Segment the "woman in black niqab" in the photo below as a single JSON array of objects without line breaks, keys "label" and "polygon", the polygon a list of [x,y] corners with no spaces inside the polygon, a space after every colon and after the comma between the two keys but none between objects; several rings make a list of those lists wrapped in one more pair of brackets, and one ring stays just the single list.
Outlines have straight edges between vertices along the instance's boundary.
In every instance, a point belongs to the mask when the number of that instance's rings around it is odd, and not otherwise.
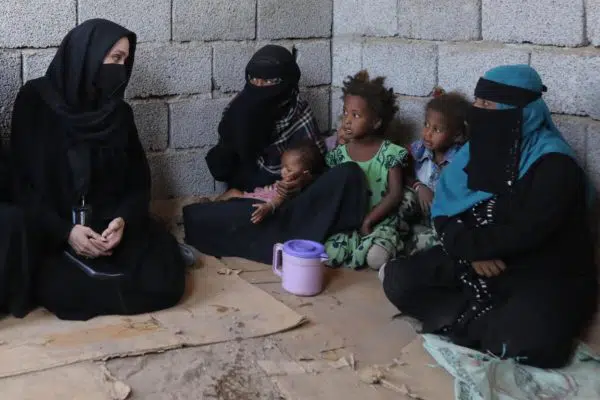
[{"label": "woman in black niqab", "polygon": [[175,239],[149,217],[150,177],[148,163],[139,139],[130,106],[122,99],[131,74],[136,46],[136,35],[111,21],[97,19],[87,21],[72,30],[64,39],[44,77],[28,82],[21,90],[15,102],[11,143],[14,166],[14,197],[25,209],[42,259],[35,280],[35,294],[38,302],[60,318],[82,320],[105,314],[136,314],[169,307],[177,303],[184,290],[184,265]]}]

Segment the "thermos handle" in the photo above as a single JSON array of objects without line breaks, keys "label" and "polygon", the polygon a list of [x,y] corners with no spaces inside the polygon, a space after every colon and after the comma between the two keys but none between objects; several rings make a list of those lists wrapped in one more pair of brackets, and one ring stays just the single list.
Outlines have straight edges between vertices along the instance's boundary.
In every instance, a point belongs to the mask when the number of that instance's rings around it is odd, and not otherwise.
[{"label": "thermos handle", "polygon": [[280,259],[282,262],[282,258],[283,244],[279,243],[278,243],[274,245],[273,254],[273,260],[272,264],[273,272],[280,277],[282,277],[282,266],[280,262]]}]

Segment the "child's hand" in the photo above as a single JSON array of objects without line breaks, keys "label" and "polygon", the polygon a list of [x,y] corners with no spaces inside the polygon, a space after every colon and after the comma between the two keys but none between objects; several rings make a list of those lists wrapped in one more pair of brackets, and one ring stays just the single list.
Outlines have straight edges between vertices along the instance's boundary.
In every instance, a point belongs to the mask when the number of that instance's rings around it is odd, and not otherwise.
[{"label": "child's hand", "polygon": [[344,145],[348,142],[344,134],[344,131],[343,126],[340,126],[337,132],[337,144],[340,145]]},{"label": "child's hand", "polygon": [[372,233],[373,232],[373,228],[372,226],[374,225],[372,221],[367,218],[367,219],[364,220],[360,230],[360,233],[364,236],[366,236]]},{"label": "child's hand", "polygon": [[432,202],[434,195],[433,191],[430,188],[423,184],[419,184],[416,190],[420,206],[422,211],[425,215],[429,215]]},{"label": "child's hand", "polygon": [[256,203],[258,204],[253,204],[253,207],[257,209],[252,213],[251,220],[252,223],[257,224],[263,221],[266,216],[267,216],[274,211],[273,206],[269,203]]}]

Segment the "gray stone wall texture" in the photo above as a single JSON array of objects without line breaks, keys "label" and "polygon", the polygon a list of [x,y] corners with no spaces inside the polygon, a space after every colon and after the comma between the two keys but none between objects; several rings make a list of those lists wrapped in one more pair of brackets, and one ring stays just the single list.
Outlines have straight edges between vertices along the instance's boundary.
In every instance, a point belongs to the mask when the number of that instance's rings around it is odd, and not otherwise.
[{"label": "gray stone wall texture", "polygon": [[448,91],[457,90],[471,97],[477,80],[486,70],[499,64],[514,63],[530,64],[539,71],[549,90],[544,96],[554,115],[554,120],[577,152],[582,166],[586,168],[597,188],[600,188],[600,0],[334,0],[332,46],[332,121],[336,126],[341,111],[340,88],[345,77],[365,67],[372,73],[386,76],[399,96],[399,118],[408,129],[404,131],[405,137],[417,135],[423,121],[425,105],[434,86],[439,85]]},{"label": "gray stone wall texture", "polygon": [[278,43],[290,48],[295,45],[303,75],[301,92],[313,107],[323,131],[335,125],[341,112],[340,89],[344,77],[366,67],[374,74],[385,75],[399,96],[399,117],[404,123],[406,138],[417,133],[429,95],[435,85],[470,95],[479,76],[488,68],[505,63],[529,63],[540,71],[549,90],[545,97],[567,139],[572,143],[595,183],[600,186],[600,14],[600,0],[2,0],[0,8],[0,135],[7,136],[10,131],[10,113],[15,96],[23,83],[43,74],[63,36],[72,28],[89,18],[100,17],[111,19],[136,32],[140,41],[135,68],[126,97],[133,107],[142,141],[148,153],[153,175],[155,198],[216,193],[219,189],[206,169],[204,155],[217,138],[216,130],[223,108],[244,83],[244,67],[254,51],[265,43]]},{"label": "gray stone wall texture", "polygon": [[211,195],[222,188],[215,183],[207,170],[204,159],[207,151],[217,141],[217,126],[224,108],[233,95],[243,87],[245,65],[255,50],[266,43],[278,43],[289,48],[296,47],[302,72],[301,93],[313,106],[322,130],[328,129],[330,121],[331,45],[333,1],[329,0],[1,0],[0,6],[0,136],[9,136],[11,108],[20,86],[27,81],[43,75],[64,35],[78,24],[88,19],[100,17],[110,19],[137,33],[139,42],[133,74],[126,96],[133,108],[142,142],[147,151],[153,177],[153,197],[159,199],[196,194]]}]

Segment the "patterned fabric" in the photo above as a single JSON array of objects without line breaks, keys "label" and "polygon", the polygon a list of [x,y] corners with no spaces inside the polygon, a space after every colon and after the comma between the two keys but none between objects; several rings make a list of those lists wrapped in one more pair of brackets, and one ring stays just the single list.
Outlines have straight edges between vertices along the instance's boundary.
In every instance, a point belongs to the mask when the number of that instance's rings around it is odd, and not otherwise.
[{"label": "patterned fabric", "polygon": [[424,347],[438,363],[455,378],[455,399],[460,400],[479,400],[490,399],[505,400],[522,399],[526,400],[543,399],[561,400],[594,399],[600,398],[600,386],[597,379],[600,373],[600,358],[586,346],[580,343],[570,364],[559,370],[545,370],[521,365],[513,360],[504,360],[456,345],[438,336],[432,335],[423,335]]},{"label": "patterned fabric", "polygon": [[406,251],[407,255],[412,255],[417,253],[434,247],[441,244],[441,242],[434,228],[430,226],[422,224],[416,224],[411,226],[410,235],[408,242]]},{"label": "patterned fabric", "polygon": [[[459,277],[461,284],[471,295],[471,300],[468,308],[459,315],[453,325],[445,328],[444,332],[459,332],[466,329],[469,324],[479,319],[488,313],[494,306],[493,295],[487,284],[489,279],[477,275],[472,268],[470,261],[459,259],[458,262],[464,271]],[[493,223],[495,219],[496,197],[492,197],[491,199],[477,203],[469,211],[473,216],[476,222],[474,227],[478,228]],[[443,234],[439,241],[443,247],[444,238]]]},{"label": "patterned fabric", "polygon": [[346,145],[342,145],[335,148],[326,155],[326,162],[329,167],[333,167],[346,162],[354,162],[362,169],[366,176],[369,187],[370,210],[378,205],[387,192],[388,177],[388,173],[391,168],[405,165],[408,153],[403,147],[396,145],[385,139],[381,145],[379,150],[373,158],[364,162],[355,161],[349,156]]},{"label": "patterned fabric", "polygon": [[[325,245],[330,265],[337,267],[344,266],[355,269],[365,266],[367,253],[373,245],[378,245],[385,249],[393,257],[399,249],[403,252],[404,246],[402,239],[402,230],[399,230],[400,213],[403,209],[402,205],[399,211],[390,215],[374,227],[373,232],[363,237],[359,232],[343,233],[334,235],[327,240]],[[371,160],[364,162],[357,162],[351,159],[347,151],[346,145],[339,146],[327,154],[326,159],[328,166],[333,167],[348,162],[353,162],[360,166],[367,178],[369,189],[369,211],[378,205],[387,192],[388,173],[391,168],[405,165],[408,152],[403,148],[385,140],[377,153]],[[414,195],[405,190],[402,204],[414,200]]]},{"label": "patterned fabric", "polygon": [[454,156],[463,145],[453,145],[446,153],[444,159],[441,164],[436,164],[433,152],[425,147],[423,140],[419,140],[412,143],[410,147],[410,151],[415,161],[415,173],[416,179],[430,188],[434,192],[440,177],[441,172],[445,166],[449,164]]},{"label": "patterned fabric", "polygon": [[275,175],[280,175],[281,169],[281,156],[283,152],[293,144],[304,139],[308,138],[313,141],[318,147],[323,155],[326,151],[325,145],[320,137],[320,134],[315,117],[308,103],[297,95],[295,107],[291,108],[288,114],[279,120],[275,122],[274,131],[274,135],[277,139],[265,149],[257,161],[258,166],[269,173]]}]

